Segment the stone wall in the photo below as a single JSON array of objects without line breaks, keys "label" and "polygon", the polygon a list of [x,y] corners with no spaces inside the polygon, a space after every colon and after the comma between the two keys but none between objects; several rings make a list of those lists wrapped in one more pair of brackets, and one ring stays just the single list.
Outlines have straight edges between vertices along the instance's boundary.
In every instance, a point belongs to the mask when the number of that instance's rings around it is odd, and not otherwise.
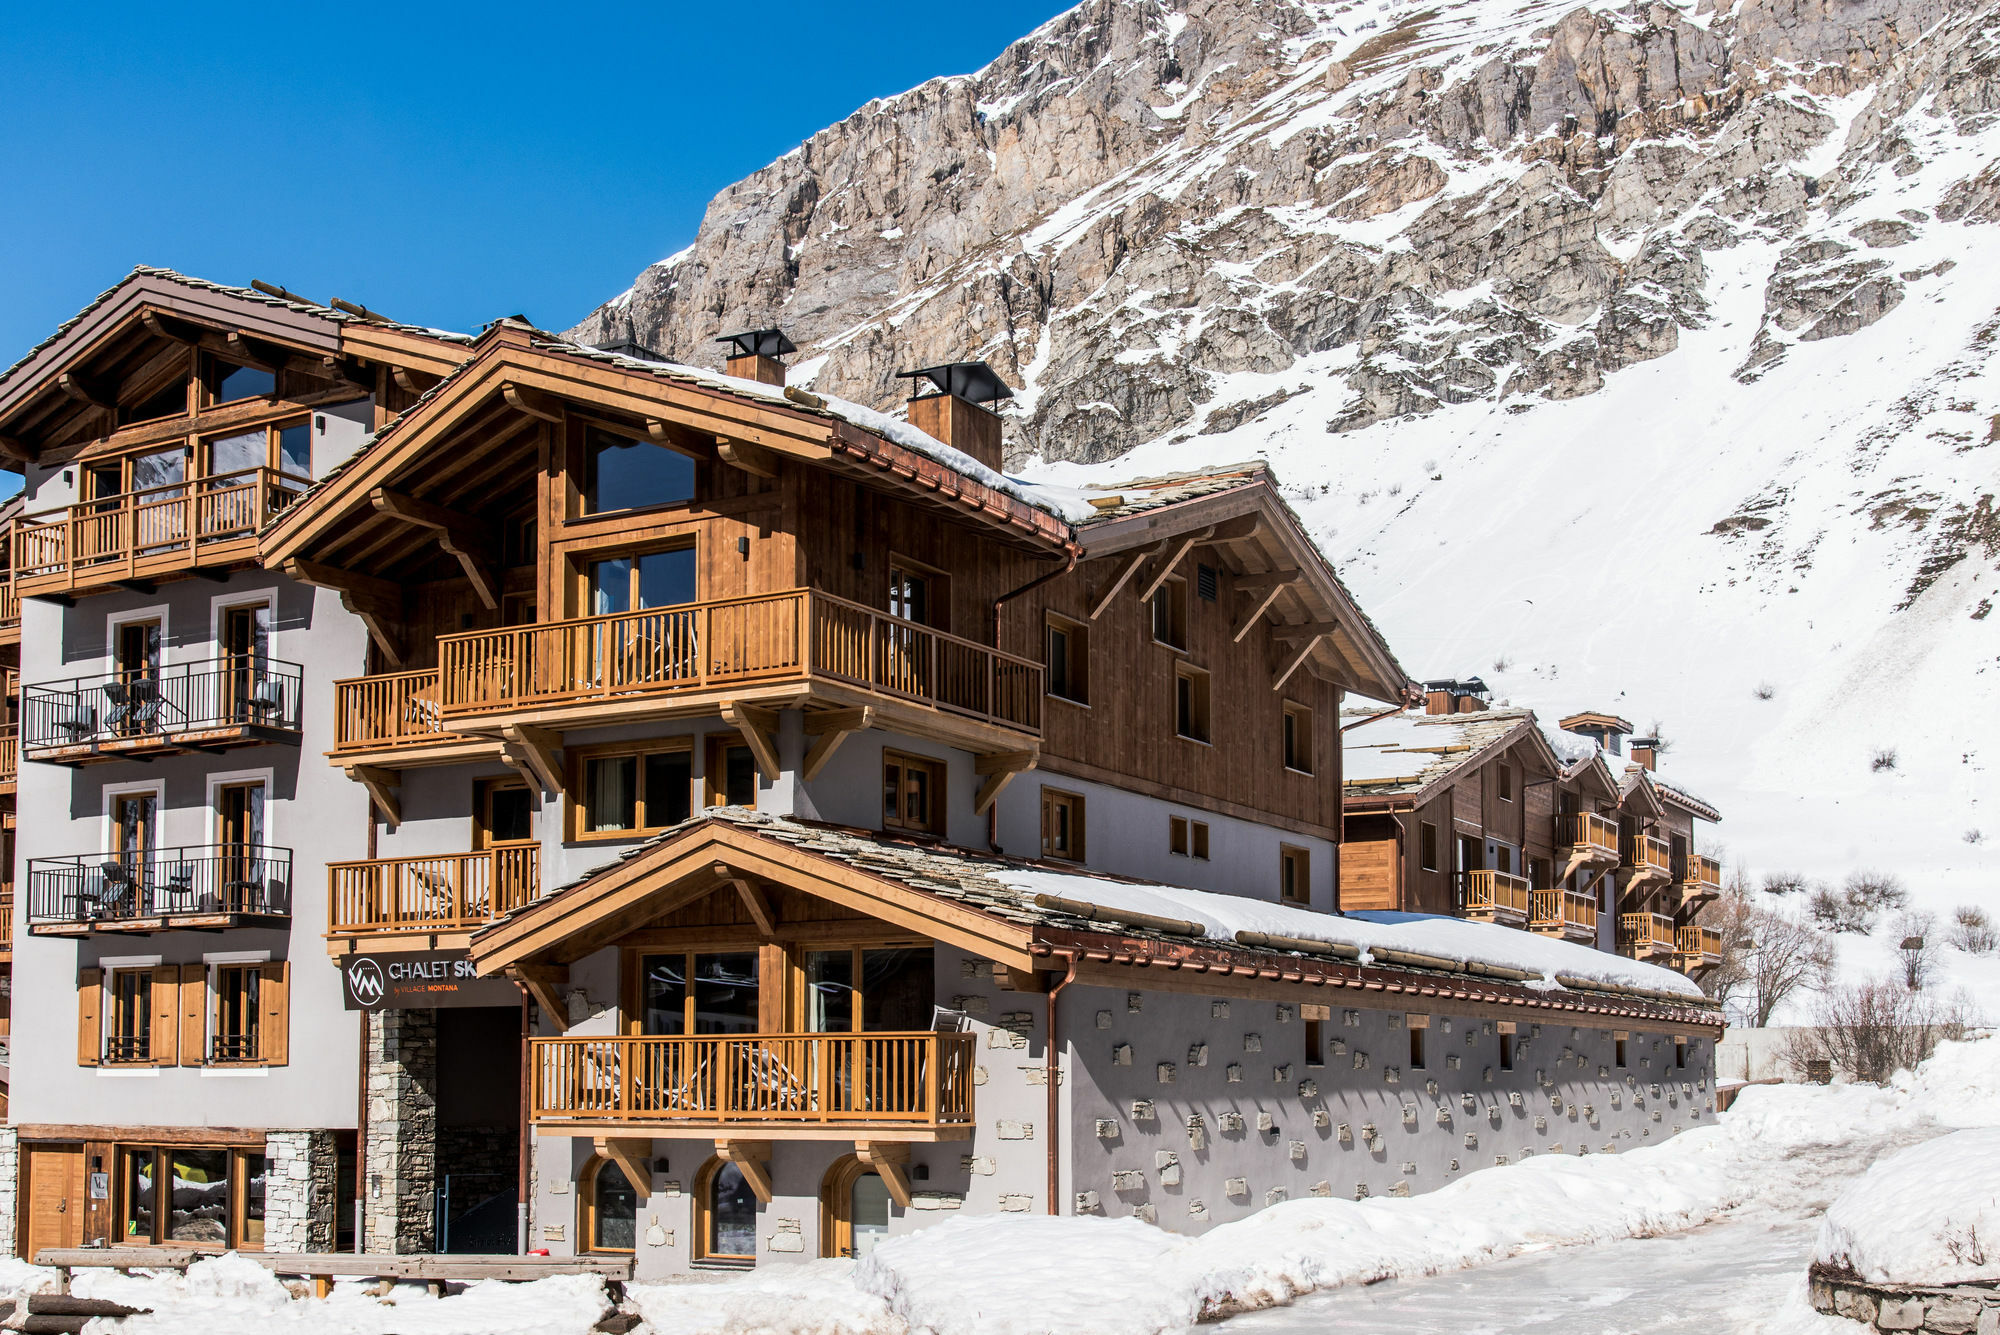
[{"label": "stone wall", "polygon": [[364,1250],[374,1253],[412,1253],[432,1250],[435,1244],[435,1194],[437,1183],[437,1023],[434,1009],[382,1011],[370,1016],[368,1034],[364,1185]]},{"label": "stone wall", "polygon": [[334,1248],[337,1221],[338,1163],[334,1134],[327,1131],[285,1131],[266,1134],[265,1228],[264,1248],[276,1252],[331,1252]]},{"label": "stone wall", "polygon": [[1811,1301],[1817,1311],[1854,1320],[1895,1335],[1911,1332],[1927,1332],[1931,1335],[2000,1335],[2000,1285],[1971,1284],[1948,1286],[1886,1285],[1866,1283],[1854,1276],[1835,1273],[1814,1265],[1811,1275]]},{"label": "stone wall", "polygon": [[20,1159],[17,1131],[11,1126],[0,1126],[0,1257],[17,1255],[18,1241],[16,1230],[19,1208],[18,1188]]}]

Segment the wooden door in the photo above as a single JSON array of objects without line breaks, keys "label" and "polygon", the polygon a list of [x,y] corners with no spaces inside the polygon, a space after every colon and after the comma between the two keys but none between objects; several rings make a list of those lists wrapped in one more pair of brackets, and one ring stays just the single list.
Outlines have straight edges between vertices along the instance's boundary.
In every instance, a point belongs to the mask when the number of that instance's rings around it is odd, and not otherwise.
[{"label": "wooden door", "polygon": [[259,604],[223,609],[221,626],[222,647],[227,665],[220,684],[222,694],[220,718],[235,720],[248,719],[268,656],[269,622],[270,609],[266,604]]},{"label": "wooden door", "polygon": [[262,912],[264,815],[265,788],[262,782],[223,785],[217,791],[218,888],[224,912]]},{"label": "wooden door", "polygon": [[21,1196],[24,1203],[23,1255],[30,1260],[43,1248],[73,1248],[83,1245],[88,1204],[84,1148],[79,1144],[24,1143],[19,1150],[23,1182]]}]

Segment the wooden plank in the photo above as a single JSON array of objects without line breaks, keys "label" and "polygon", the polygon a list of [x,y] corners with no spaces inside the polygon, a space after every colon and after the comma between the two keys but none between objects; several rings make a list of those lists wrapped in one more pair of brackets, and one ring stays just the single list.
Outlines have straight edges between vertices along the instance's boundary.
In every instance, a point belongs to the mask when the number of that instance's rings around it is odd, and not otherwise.
[{"label": "wooden plank", "polygon": [[1099,594],[1090,608],[1087,619],[1095,622],[1108,609],[1150,555],[1164,546],[1164,542],[1155,542],[1132,550],[1116,570],[1111,580]]},{"label": "wooden plank", "polygon": [[752,750],[761,773],[774,780],[781,772],[775,745],[776,719],[775,713],[725,698],[720,704],[719,713],[723,721],[738,729]]},{"label": "wooden plank", "polygon": [[1195,546],[1206,540],[1213,530],[1205,528],[1188,533],[1172,549],[1168,556],[1153,573],[1149,581],[1140,588],[1137,599],[1142,603],[1148,601],[1174,572],[1181,562]]}]

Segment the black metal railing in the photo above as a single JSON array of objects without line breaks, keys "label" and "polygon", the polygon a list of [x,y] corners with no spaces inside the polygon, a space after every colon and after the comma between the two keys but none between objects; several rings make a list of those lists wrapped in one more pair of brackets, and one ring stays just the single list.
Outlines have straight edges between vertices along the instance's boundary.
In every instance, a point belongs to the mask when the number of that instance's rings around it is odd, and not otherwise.
[{"label": "black metal railing", "polygon": [[29,859],[27,882],[29,923],[81,923],[226,914],[282,917],[290,913],[292,850],[255,845],[210,845],[150,850],[142,854],[85,854]]},{"label": "black metal railing", "polygon": [[212,1037],[210,1063],[248,1062],[257,1060],[259,1046],[256,1034],[252,1033],[247,1035],[217,1035]]},{"label": "black metal railing", "polygon": [[104,1060],[108,1063],[140,1063],[150,1060],[150,1036],[145,1034],[135,1035],[114,1035],[106,1038]]},{"label": "black metal railing", "polygon": [[22,695],[21,741],[26,754],[134,739],[169,741],[177,736],[242,726],[295,734],[301,726],[302,667],[293,663],[244,655],[25,686]]}]

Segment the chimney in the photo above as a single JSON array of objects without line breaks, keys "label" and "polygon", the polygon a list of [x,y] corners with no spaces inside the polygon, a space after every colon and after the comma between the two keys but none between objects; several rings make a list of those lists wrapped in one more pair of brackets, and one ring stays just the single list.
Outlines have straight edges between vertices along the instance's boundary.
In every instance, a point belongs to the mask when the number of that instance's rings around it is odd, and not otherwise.
[{"label": "chimney", "polygon": [[1454,698],[1452,689],[1455,683],[1449,681],[1425,682],[1426,715],[1441,715],[1455,712]]},{"label": "chimney", "polygon": [[1631,758],[1650,773],[1656,769],[1658,742],[1656,737],[1634,737],[1629,740]]},{"label": "chimney", "polygon": [[911,425],[998,472],[1002,469],[1002,426],[996,413],[983,405],[1012,397],[1012,392],[987,363],[980,361],[941,365],[898,374],[900,378],[931,382],[933,392],[916,394],[908,402],[908,419]]},{"label": "chimney", "polygon": [[716,342],[730,344],[732,348],[725,361],[725,373],[781,388],[786,382],[785,366],[777,359],[797,351],[796,347],[778,328],[738,332],[718,338]]}]

